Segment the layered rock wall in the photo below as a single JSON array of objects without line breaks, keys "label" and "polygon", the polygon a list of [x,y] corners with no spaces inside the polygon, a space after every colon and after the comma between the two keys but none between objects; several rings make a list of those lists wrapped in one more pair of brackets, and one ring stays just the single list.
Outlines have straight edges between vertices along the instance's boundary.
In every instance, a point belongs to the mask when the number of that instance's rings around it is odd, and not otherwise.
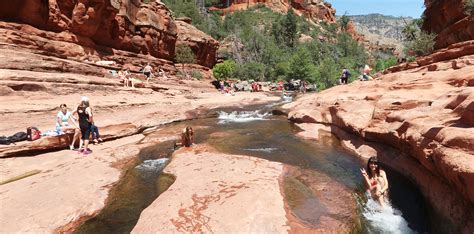
[{"label": "layered rock wall", "polygon": [[322,0],[292,0],[294,1],[286,0],[221,0],[220,5],[224,7],[222,10],[226,12],[231,11],[239,10],[254,6],[258,4],[263,4],[268,7],[274,10],[281,12],[286,12],[289,8],[293,8],[297,14],[304,15],[308,18],[316,22],[323,21],[332,23],[336,22],[335,11],[332,7],[332,5]]},{"label": "layered rock wall", "polygon": [[[178,35],[177,26],[168,8],[160,2],[154,1],[148,4],[143,4],[138,0],[81,0],[77,1],[67,0],[63,1],[51,0],[23,0],[12,3],[5,1],[0,2],[0,19],[26,24],[47,32],[37,34],[42,37],[47,36],[49,40],[72,42],[87,48],[88,52],[84,52],[73,57],[70,53],[66,54],[60,50],[55,50],[54,46],[50,48],[49,52],[56,55],[82,59],[88,58],[90,54],[96,54],[111,53],[111,48],[147,55],[168,60],[173,60],[175,56],[175,48]],[[186,31],[180,31],[182,35],[202,35],[201,39],[195,37],[190,45],[197,54],[197,63],[211,67],[215,64],[215,57],[216,49],[209,49],[218,46],[218,42],[193,27],[189,27]],[[11,32],[6,32],[0,40],[10,43],[8,34],[16,34]],[[3,23],[2,28],[6,30],[12,30],[10,23]],[[28,27],[13,27],[17,30],[24,30]],[[38,46],[38,50],[45,49]],[[36,29],[27,29],[32,32]]]},{"label": "layered rock wall", "polygon": [[465,10],[465,4],[466,0],[425,0],[426,9],[424,13],[425,17],[424,23],[422,29],[428,32],[437,34],[435,48],[436,49],[444,48],[455,43],[474,39],[474,15],[466,15]]}]

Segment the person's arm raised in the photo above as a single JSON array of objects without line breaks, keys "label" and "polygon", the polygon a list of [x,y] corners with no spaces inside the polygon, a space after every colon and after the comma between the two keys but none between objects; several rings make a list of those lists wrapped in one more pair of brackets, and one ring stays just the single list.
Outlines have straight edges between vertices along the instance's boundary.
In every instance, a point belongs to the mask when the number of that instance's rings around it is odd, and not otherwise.
[{"label": "person's arm raised", "polygon": [[367,186],[365,187],[370,189],[371,187],[370,180],[366,171],[364,168],[361,168],[360,170],[362,175],[364,179],[364,184]]}]

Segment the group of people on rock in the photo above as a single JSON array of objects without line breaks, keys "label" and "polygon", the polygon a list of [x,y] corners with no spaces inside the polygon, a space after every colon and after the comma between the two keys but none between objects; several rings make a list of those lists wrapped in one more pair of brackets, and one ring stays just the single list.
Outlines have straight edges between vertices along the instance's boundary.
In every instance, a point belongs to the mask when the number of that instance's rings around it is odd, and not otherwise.
[{"label": "group of people on rock", "polygon": [[[129,87],[136,88],[138,84],[142,84],[144,82],[143,81],[134,77],[132,77],[129,69],[123,69],[119,71],[118,71],[117,75],[121,82],[123,83],[124,87]],[[152,79],[154,75],[154,71],[150,63],[147,63],[141,70],[143,74],[146,78],[146,82],[149,83],[151,79]],[[167,79],[166,72],[162,69],[158,69],[158,73],[157,71],[158,76]]]},{"label": "group of people on rock", "polygon": [[[362,71],[362,75],[359,78],[359,80],[364,81],[373,80],[373,78],[370,74],[372,70],[369,65],[366,64],[363,69]],[[340,77],[339,78],[339,83],[342,84],[348,84],[348,81],[351,76],[351,75],[350,71],[346,68],[344,68]]]},{"label": "group of people on rock", "polygon": [[229,82],[227,86],[223,80],[222,80],[220,81],[219,82],[219,91],[224,94],[228,94],[235,95],[234,90],[234,86],[233,82]]},{"label": "group of people on rock", "polygon": [[[56,130],[58,134],[65,133],[69,137],[68,140],[69,146],[71,150],[74,150],[76,141],[80,133],[79,147],[78,152],[85,154],[89,154],[93,152],[89,148],[89,141],[91,136],[94,143],[98,143],[103,141],[100,137],[99,131],[96,125],[95,126],[92,110],[90,106],[88,97],[82,97],[79,105],[72,112],[68,110],[67,104],[60,104],[60,110],[57,115]],[[70,134],[73,133],[72,140]],[[68,123],[71,121],[72,125]]]}]

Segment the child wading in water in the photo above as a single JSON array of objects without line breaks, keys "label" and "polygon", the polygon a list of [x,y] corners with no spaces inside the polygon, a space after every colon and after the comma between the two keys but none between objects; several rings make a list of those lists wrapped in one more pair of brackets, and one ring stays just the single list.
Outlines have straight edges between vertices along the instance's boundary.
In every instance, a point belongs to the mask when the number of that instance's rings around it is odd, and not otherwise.
[{"label": "child wading in water", "polygon": [[385,201],[388,194],[388,182],[385,171],[380,168],[377,158],[374,156],[369,159],[367,165],[367,171],[363,168],[361,168],[361,172],[364,178],[364,181],[367,189],[370,193],[373,199],[379,202],[379,203],[383,208]]},{"label": "child wading in water", "polygon": [[175,150],[178,146],[182,146],[189,147],[193,145],[194,145],[194,133],[192,127],[189,126],[184,129],[183,130],[181,134],[181,142],[179,143],[175,142],[174,146]]}]

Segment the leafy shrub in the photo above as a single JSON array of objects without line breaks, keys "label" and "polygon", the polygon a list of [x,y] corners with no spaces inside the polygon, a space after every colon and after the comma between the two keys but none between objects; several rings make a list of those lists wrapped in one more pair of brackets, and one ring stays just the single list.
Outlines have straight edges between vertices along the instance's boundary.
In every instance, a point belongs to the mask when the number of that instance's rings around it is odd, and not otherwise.
[{"label": "leafy shrub", "polygon": [[202,73],[197,70],[194,69],[190,71],[192,72],[190,73],[191,77],[195,78],[199,80],[201,80],[203,77]]},{"label": "leafy shrub", "polygon": [[430,54],[433,51],[435,43],[435,39],[436,35],[420,31],[414,40],[408,42],[405,48],[407,54],[411,55],[422,56]]},{"label": "leafy shrub", "polygon": [[179,63],[186,64],[194,63],[195,61],[195,56],[192,50],[189,46],[183,44],[176,46],[176,50],[175,61]]},{"label": "leafy shrub", "polygon": [[264,79],[265,65],[260,63],[254,62],[248,62],[250,63],[245,63],[238,66],[235,71],[234,73],[234,77],[243,80],[252,80],[261,81]]},{"label": "leafy shrub", "polygon": [[466,0],[464,4],[465,8],[465,14],[468,15],[473,15],[474,13],[474,0]]},{"label": "leafy shrub", "polygon": [[235,71],[236,65],[237,64],[233,61],[231,60],[227,60],[222,63],[216,64],[213,69],[213,73],[214,77],[218,80],[225,80],[231,78]]},{"label": "leafy shrub", "polygon": [[375,65],[374,70],[375,72],[382,71],[388,68],[397,64],[397,58],[393,57],[390,58],[385,60],[377,60]]}]

